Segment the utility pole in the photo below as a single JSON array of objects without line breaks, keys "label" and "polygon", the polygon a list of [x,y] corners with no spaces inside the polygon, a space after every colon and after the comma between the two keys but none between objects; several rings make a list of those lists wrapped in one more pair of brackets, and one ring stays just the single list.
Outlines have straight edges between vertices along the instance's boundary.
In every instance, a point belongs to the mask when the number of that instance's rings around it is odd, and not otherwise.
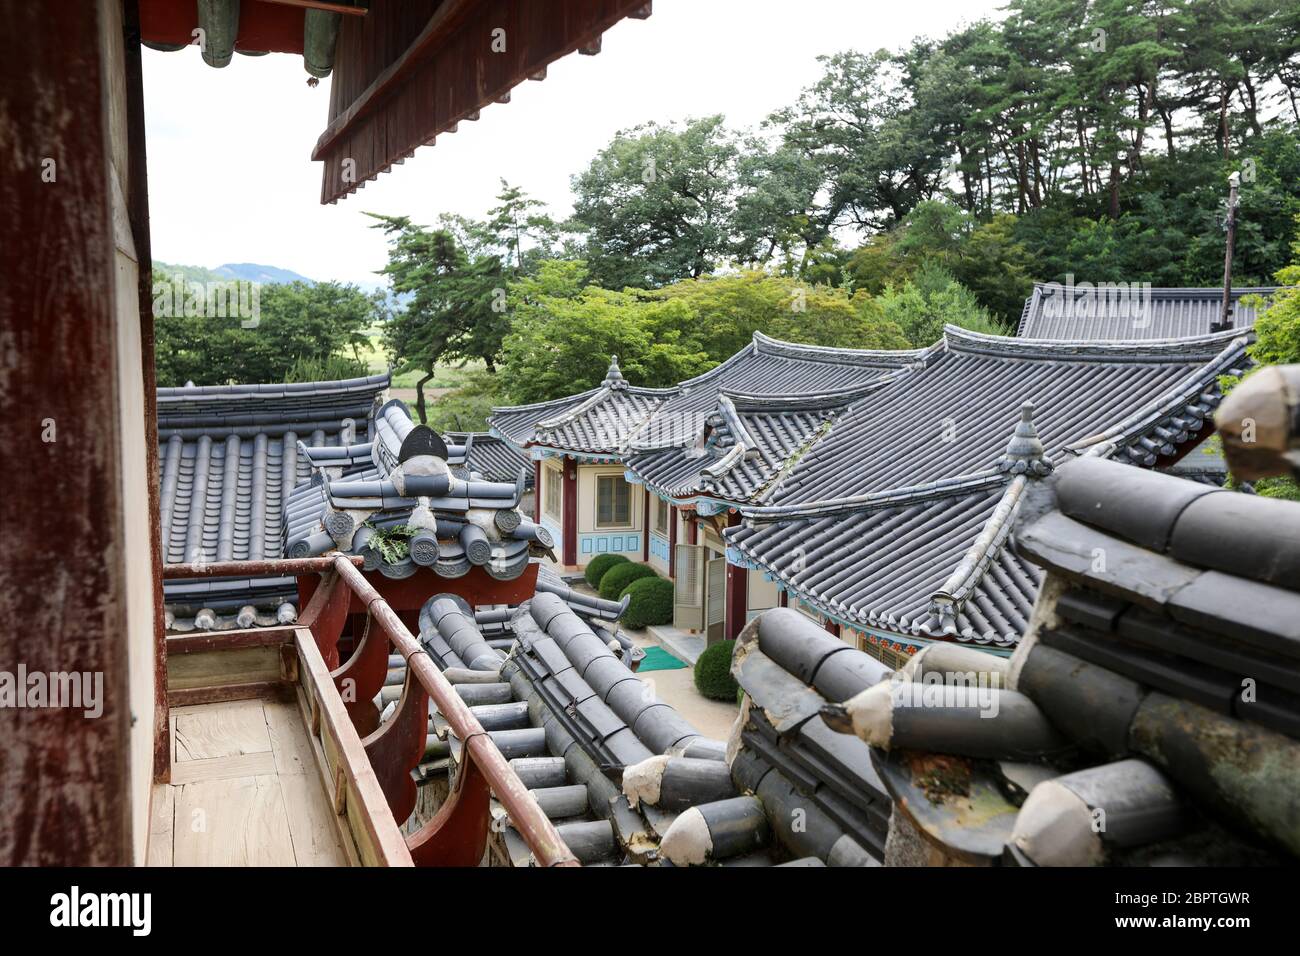
[{"label": "utility pole", "polygon": [[1220,320],[1211,331],[1223,331],[1232,327],[1231,306],[1232,264],[1234,252],[1236,220],[1240,174],[1234,170],[1228,177],[1230,188],[1226,224],[1226,241],[1223,292]]}]

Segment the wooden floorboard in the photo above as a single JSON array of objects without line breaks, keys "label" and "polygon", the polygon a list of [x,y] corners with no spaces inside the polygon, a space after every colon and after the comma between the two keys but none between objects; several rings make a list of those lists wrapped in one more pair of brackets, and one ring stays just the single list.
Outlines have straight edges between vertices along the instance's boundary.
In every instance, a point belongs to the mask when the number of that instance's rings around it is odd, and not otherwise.
[{"label": "wooden floorboard", "polygon": [[247,700],[218,704],[203,708],[188,708],[175,716],[175,762],[237,756],[247,754],[269,752],[272,747],[262,700]]},{"label": "wooden floorboard", "polygon": [[173,765],[171,783],[153,788],[147,864],[162,866],[328,866],[349,864],[329,802],[319,780],[311,745],[294,704],[267,699],[174,707],[171,716]]},{"label": "wooden floorboard", "polygon": [[204,780],[181,786],[176,796],[176,825],[174,829],[174,862],[176,866],[292,866],[296,863],[283,794],[275,774],[257,776]]}]

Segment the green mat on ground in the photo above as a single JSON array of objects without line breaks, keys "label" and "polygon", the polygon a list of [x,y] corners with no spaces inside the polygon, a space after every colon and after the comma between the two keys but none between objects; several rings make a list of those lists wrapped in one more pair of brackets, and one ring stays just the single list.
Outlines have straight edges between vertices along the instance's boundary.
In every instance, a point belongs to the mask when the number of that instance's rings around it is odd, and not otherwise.
[{"label": "green mat on ground", "polygon": [[638,673],[657,670],[667,670],[685,668],[689,665],[672,655],[659,646],[645,647],[645,656],[637,670]]}]

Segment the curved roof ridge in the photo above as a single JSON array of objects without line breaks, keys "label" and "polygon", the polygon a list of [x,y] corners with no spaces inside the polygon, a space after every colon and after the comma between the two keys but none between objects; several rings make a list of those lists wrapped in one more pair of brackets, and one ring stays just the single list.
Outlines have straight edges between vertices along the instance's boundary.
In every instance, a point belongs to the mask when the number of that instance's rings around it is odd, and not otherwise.
[{"label": "curved roof ridge", "polygon": [[946,350],[979,354],[999,355],[1012,358],[1085,360],[1091,358],[1124,362],[1176,362],[1198,355],[1215,356],[1236,339],[1246,340],[1251,333],[1236,328],[1214,333],[1165,339],[1095,340],[1034,339],[977,332],[946,323],[942,341]]},{"label": "curved roof ridge", "polygon": [[269,394],[273,395],[318,392],[341,392],[356,389],[368,389],[382,385],[386,387],[391,383],[391,375],[388,371],[376,374],[345,379],[286,383],[249,383],[199,386],[193,385],[156,387],[157,400],[183,400],[192,401],[197,399]]},{"label": "curved roof ridge", "polygon": [[679,391],[683,392],[698,384],[710,381],[718,376],[726,369],[741,362],[746,358],[757,353],[752,341],[712,368],[680,383],[675,388]]},{"label": "curved roof ridge", "polygon": [[974,540],[948,578],[931,595],[928,609],[942,633],[956,635],[958,631],[957,618],[966,602],[973,593],[1004,546],[1012,530],[1024,491],[1030,479],[1023,475],[1018,475],[1009,482],[998,503]]},{"label": "curved roof ridge", "polygon": [[[1210,287],[1204,286],[1174,286],[1170,287],[1152,286],[1147,290],[1154,297],[1174,298],[1184,296],[1189,293],[1222,296],[1222,285]],[[1271,295],[1288,286],[1233,286],[1230,292],[1233,297],[1252,294]],[[1051,287],[1066,289],[1066,284],[1048,281],[1035,281],[1032,288],[1036,290]],[[1077,293],[1086,294],[1089,290],[1081,284],[1077,284],[1072,287]],[[1092,288],[1105,287],[1105,283],[1092,283]],[[1128,283],[1129,286],[1140,285],[1143,283]],[[1122,283],[1113,283],[1110,285],[1119,285]]]},{"label": "curved roof ridge", "polygon": [[745,410],[770,410],[831,407],[841,407],[882,388],[909,373],[910,368],[904,367],[885,372],[877,378],[853,387],[844,388],[829,392],[809,392],[763,393],[747,392],[723,387],[719,389],[719,394],[724,395],[736,403],[742,403],[750,407]]},{"label": "curved roof ridge", "polygon": [[534,426],[535,433],[552,429],[571,421],[598,405],[612,394],[612,389],[608,386],[603,385],[585,399],[551,418],[539,419]]},{"label": "curved roof ridge", "polygon": [[582,392],[557,398],[527,404],[500,406],[492,406],[490,410],[493,415],[499,412],[509,412],[534,410],[556,405],[571,401],[584,399],[601,390],[604,386],[597,386]]},{"label": "curved roof ridge", "polygon": [[842,512],[870,511],[898,505],[955,496],[994,487],[1007,481],[1007,476],[996,468],[990,469],[900,488],[893,488],[861,495],[784,505],[775,505],[740,508],[745,517],[763,520],[772,520],[797,517],[823,517]]},{"label": "curved roof ridge", "polygon": [[772,354],[801,359],[840,362],[852,364],[854,359],[875,359],[886,360],[900,365],[922,357],[929,349],[861,349],[792,342],[776,339],[755,329],[752,343],[757,354]]}]

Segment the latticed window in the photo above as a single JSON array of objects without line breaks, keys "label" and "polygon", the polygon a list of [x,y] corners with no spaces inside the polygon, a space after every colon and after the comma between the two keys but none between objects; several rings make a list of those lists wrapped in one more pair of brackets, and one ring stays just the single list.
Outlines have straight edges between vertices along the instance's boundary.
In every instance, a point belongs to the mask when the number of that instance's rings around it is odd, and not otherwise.
[{"label": "latticed window", "polygon": [[656,498],[656,509],[654,529],[658,533],[662,535],[668,535],[670,508],[668,503],[665,499]]},{"label": "latticed window", "polygon": [[544,505],[546,514],[557,520],[561,519],[563,471],[559,469],[549,468],[545,470],[545,500]]},{"label": "latticed window", "polygon": [[621,476],[613,475],[597,476],[597,512],[596,521],[597,527],[623,527],[631,524],[631,495],[630,486]]}]

